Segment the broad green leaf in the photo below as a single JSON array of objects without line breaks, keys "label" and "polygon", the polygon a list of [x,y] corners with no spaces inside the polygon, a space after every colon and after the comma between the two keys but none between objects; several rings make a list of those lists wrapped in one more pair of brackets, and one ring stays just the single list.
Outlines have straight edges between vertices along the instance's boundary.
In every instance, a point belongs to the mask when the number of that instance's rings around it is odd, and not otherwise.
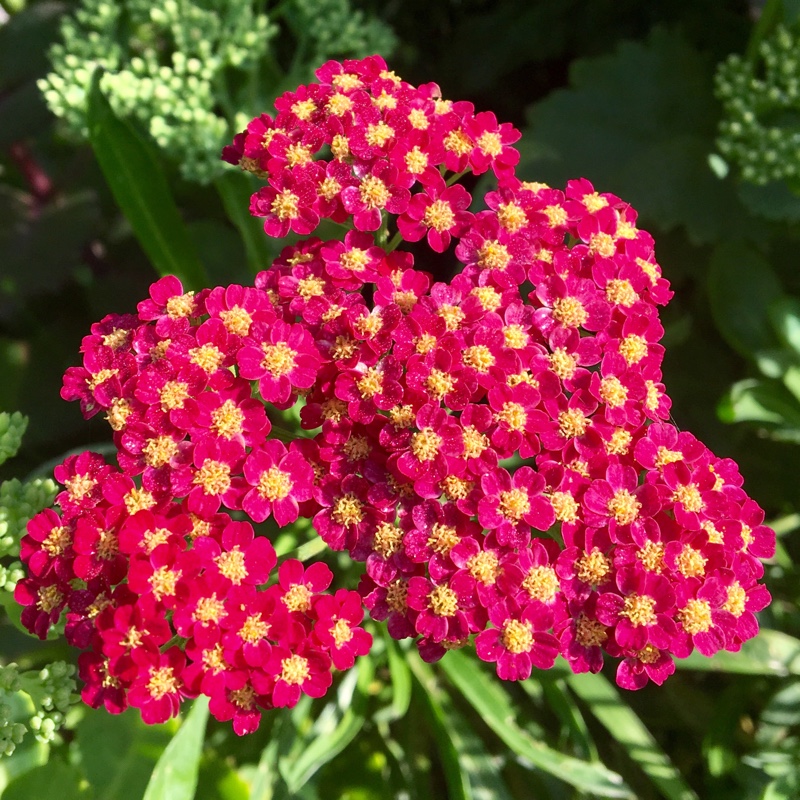
[{"label": "broad green leaf", "polygon": [[517,712],[509,696],[498,679],[487,674],[477,660],[459,651],[451,651],[441,663],[441,667],[445,674],[488,725],[516,755],[529,761],[538,768],[581,790],[603,797],[632,798],[633,794],[620,775],[599,764],[595,764],[565,755],[528,735],[516,721]]},{"label": "broad green leaf", "polygon": [[178,731],[160,757],[150,779],[143,800],[190,800],[194,797],[208,714],[208,697],[200,697],[193,701],[192,707]]},{"label": "broad green leaf", "polygon": [[281,770],[291,793],[295,793],[324,765],[340,754],[355,737],[364,725],[368,700],[367,690],[374,675],[374,664],[369,656],[357,658],[355,681],[348,674],[340,685],[337,700],[327,706],[326,710],[317,717],[311,732],[312,739],[290,763],[284,758]]},{"label": "broad green leaf", "polygon": [[495,800],[511,800],[511,795],[500,773],[501,759],[491,756],[487,751],[479,735],[456,709],[449,696],[438,683],[431,667],[412,654],[408,662],[413,673],[438,745],[438,755],[442,759],[449,791],[448,798],[491,798]]},{"label": "broad green leaf", "polygon": [[250,787],[232,764],[212,752],[201,759],[196,792],[194,800],[253,800]]},{"label": "broad green leaf", "polygon": [[651,733],[608,680],[601,675],[587,673],[570,675],[567,682],[576,695],[586,704],[593,715],[615,740],[624,748],[627,755],[638,764],[662,795],[669,800],[697,800],[697,795],[685,782],[667,754],[658,744]]},{"label": "broad green leaf", "polygon": [[695,243],[705,243],[757,229],[761,224],[748,215],[736,195],[733,180],[720,181],[708,167],[708,155],[714,148],[718,111],[713,95],[713,64],[679,33],[655,29],[645,42],[623,42],[610,55],[576,60],[570,65],[570,88],[553,91],[525,112],[529,123],[519,144],[522,156],[518,176],[526,180],[544,181],[556,186],[581,175],[592,181],[598,191],[612,191],[666,231],[680,224]]},{"label": "broad green leaf", "polygon": [[22,774],[11,782],[2,792],[2,800],[30,800],[57,796],[59,800],[80,800],[91,797],[89,787],[81,786],[82,777],[78,769],[57,759],[52,759],[46,763]]},{"label": "broad green leaf", "polygon": [[187,289],[200,289],[207,285],[208,281],[171,193],[169,186],[152,147],[128,122],[116,116],[100,88],[99,71],[94,77],[89,95],[88,118],[89,138],[101,169],[115,199],[128,220],[141,245],[159,275],[176,275]]},{"label": "broad green leaf", "polygon": [[97,797],[103,800],[141,800],[158,759],[169,744],[175,731],[174,724],[145,726],[137,709],[130,709],[120,715],[111,715],[103,709],[87,710],[76,731],[76,744],[80,754],[80,764]]},{"label": "broad green leaf", "polygon": [[774,329],[783,342],[800,356],[800,301],[793,297],[781,296],[768,308],[769,319]]},{"label": "broad green leaf", "polygon": [[800,220],[800,198],[788,188],[784,182],[774,182],[763,185],[758,185],[743,181],[738,190],[739,196],[743,203],[755,214],[770,220],[794,222]]},{"label": "broad green leaf", "polygon": [[721,651],[710,657],[706,657],[697,652],[692,653],[688,658],[676,660],[676,666],[681,669],[738,674],[787,676],[792,675],[800,675],[800,640],[778,630],[762,629],[756,637],[744,643],[740,652]]},{"label": "broad green leaf", "polygon": [[280,247],[280,243],[274,243],[264,232],[263,223],[249,214],[249,197],[257,189],[245,174],[230,171],[215,180],[214,184],[222,200],[227,216],[236,227],[244,243],[249,267],[253,274],[268,268]]},{"label": "broad green leaf", "polygon": [[781,383],[773,380],[748,379],[734,384],[720,407],[720,415],[723,421],[731,423],[745,421],[766,423],[783,426],[800,427],[800,405]]},{"label": "broad green leaf", "polygon": [[716,247],[709,266],[708,289],[712,313],[717,327],[728,343],[743,356],[751,358],[758,352],[773,347],[777,344],[769,319],[769,309],[782,295],[781,285],[768,261],[751,246],[742,241],[729,240]]},{"label": "broad green leaf", "polygon": [[782,688],[771,697],[762,710],[760,720],[762,724],[787,727],[800,725],[800,682],[794,682]]}]

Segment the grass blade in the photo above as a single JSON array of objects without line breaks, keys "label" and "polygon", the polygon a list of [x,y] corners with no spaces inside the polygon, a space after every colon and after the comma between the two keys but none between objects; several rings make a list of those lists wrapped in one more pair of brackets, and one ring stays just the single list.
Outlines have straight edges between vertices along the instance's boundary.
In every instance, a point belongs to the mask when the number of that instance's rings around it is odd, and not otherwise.
[{"label": "grass blade", "polygon": [[639,718],[621,697],[619,692],[601,675],[587,673],[570,675],[567,679],[567,683],[575,694],[589,707],[590,711],[616,741],[622,746],[629,757],[638,764],[664,797],[670,800],[698,800],[697,795],[685,782],[679,772]]},{"label": "grass blade", "polygon": [[476,660],[459,651],[452,651],[441,661],[441,667],[448,678],[458,689],[488,725],[517,756],[528,761],[538,768],[581,790],[603,797],[616,798],[632,798],[633,794],[620,775],[599,764],[595,764],[565,755],[541,742],[535,740],[516,722],[517,712],[510,697],[496,677],[488,675]]}]

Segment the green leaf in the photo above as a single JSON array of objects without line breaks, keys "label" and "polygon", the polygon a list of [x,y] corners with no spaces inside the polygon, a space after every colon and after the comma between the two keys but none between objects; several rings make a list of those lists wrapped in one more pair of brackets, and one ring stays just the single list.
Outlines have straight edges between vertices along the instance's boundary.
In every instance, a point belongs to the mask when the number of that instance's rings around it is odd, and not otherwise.
[{"label": "green leaf", "polygon": [[737,674],[785,676],[792,675],[800,675],[800,640],[778,630],[762,629],[756,637],[744,643],[740,652],[721,651],[710,657],[706,657],[697,652],[692,653],[687,659],[676,659],[676,666],[681,669]]},{"label": "green leaf", "polygon": [[208,714],[208,697],[200,697],[193,701],[191,710],[175,735],[159,759],[150,779],[143,800],[190,800],[194,797]]},{"label": "green leaf", "polygon": [[800,427],[800,407],[797,400],[780,382],[772,380],[748,379],[734,384],[720,407],[720,415],[723,421],[730,423],[745,421],[767,423],[781,426]]},{"label": "green leaf", "polygon": [[226,759],[212,753],[202,758],[199,771],[195,800],[256,800],[255,796],[251,797],[251,790],[247,783]]},{"label": "green leaf", "polygon": [[98,798],[105,800],[141,800],[157,761],[171,740],[174,730],[174,724],[156,725],[144,725],[137,709],[130,709],[120,715],[111,715],[103,709],[93,710],[87,709],[76,730],[76,743],[80,753],[81,765]]},{"label": "green leaf", "polygon": [[638,764],[663,796],[671,800],[697,800],[697,795],[686,783],[679,772],[634,711],[628,706],[614,686],[601,675],[586,673],[570,675],[566,680],[570,687],[581,700],[586,703],[590,711],[616,741],[622,746],[629,757]]},{"label": "green leaf", "polygon": [[347,675],[339,688],[337,701],[331,703],[318,715],[311,732],[312,740],[302,751],[299,756],[291,760],[282,758],[281,771],[291,794],[295,793],[323,766],[344,750],[356,736],[365,723],[368,698],[367,690],[374,676],[374,664],[368,655],[357,659],[356,674]]},{"label": "green leaf", "polygon": [[460,763],[459,750],[455,742],[443,703],[447,703],[445,695],[437,684],[433,672],[420,661],[412,657],[410,663],[419,695],[437,747],[437,755],[441,762],[448,791],[446,795],[454,800],[472,800],[473,795],[468,775]]},{"label": "green leaf", "polygon": [[82,777],[77,768],[56,759],[52,759],[47,763],[36,767],[13,780],[2,793],[3,800],[28,800],[57,796],[59,800],[79,800],[90,797],[88,787],[81,787]]},{"label": "green leaf", "polygon": [[89,95],[88,116],[89,138],[101,169],[115,199],[131,225],[143,249],[160,275],[175,275],[184,283],[184,288],[197,289],[207,286],[208,281],[171,193],[166,179],[152,148],[140,134],[126,121],[117,117],[100,89],[100,75],[98,71],[94,77]]},{"label": "green leaf", "polygon": [[795,354],[800,355],[800,301],[792,297],[782,296],[772,303],[768,311],[770,321],[774,329],[784,344],[793,350]]},{"label": "green leaf", "polygon": [[758,352],[773,347],[777,344],[769,319],[769,309],[782,295],[781,285],[770,265],[763,256],[751,246],[741,241],[726,241],[715,249],[709,268],[708,288],[712,314],[717,327],[725,339],[733,348],[746,357],[751,358]]},{"label": "green leaf", "polygon": [[529,124],[519,145],[522,157],[517,173],[520,178],[560,185],[570,178],[585,175],[599,191],[613,191],[664,230],[683,225],[693,243],[705,243],[755,230],[762,225],[744,210],[731,180],[719,181],[708,165],[708,155],[714,148],[718,111],[713,95],[713,65],[680,34],[656,28],[645,42],[624,42],[610,55],[573,61],[570,70],[570,88],[554,91],[526,112]]},{"label": "green leaf", "polygon": [[620,775],[599,764],[591,763],[565,755],[528,735],[516,721],[517,712],[508,694],[496,678],[488,675],[475,659],[459,651],[451,651],[441,663],[441,669],[486,723],[516,755],[531,762],[536,767],[579,789],[604,797],[621,798],[632,798],[633,794]]},{"label": "green leaf", "polygon": [[214,184],[222,200],[227,216],[236,227],[244,243],[248,263],[253,274],[268,268],[280,248],[265,234],[262,222],[249,214],[249,197],[257,189],[245,174],[230,171],[215,180]]},{"label": "green leaf", "polygon": [[442,759],[448,790],[448,797],[468,799],[486,797],[495,800],[511,800],[510,792],[499,772],[500,760],[491,756],[487,751],[480,737],[453,705],[447,692],[443,690],[430,666],[421,661],[414,652],[408,660],[431,727],[437,743],[437,755]]},{"label": "green leaf", "polygon": [[411,698],[412,686],[408,660],[400,650],[395,640],[391,638],[385,627],[381,626],[385,644],[391,678],[392,690],[392,703],[378,711],[372,718],[377,722],[388,722],[403,718],[408,710]]},{"label": "green leaf", "polygon": [[738,194],[743,203],[755,214],[774,221],[797,222],[800,218],[800,198],[788,188],[783,181],[759,185],[744,181],[739,187]]}]

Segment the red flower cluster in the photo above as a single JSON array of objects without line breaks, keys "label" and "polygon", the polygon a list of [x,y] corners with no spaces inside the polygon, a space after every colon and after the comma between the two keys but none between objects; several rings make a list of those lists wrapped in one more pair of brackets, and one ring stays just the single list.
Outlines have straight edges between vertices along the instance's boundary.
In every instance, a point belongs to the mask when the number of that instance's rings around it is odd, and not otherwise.
[{"label": "red flower cluster", "polygon": [[[84,367],[67,370],[62,396],[79,400],[85,417],[104,410],[118,446],[120,473],[88,453],[60,467],[62,518],[49,510],[32,521],[22,551],[32,576],[17,589],[25,623],[43,637],[66,605],[69,641],[91,650],[80,657],[85,700],[119,710],[127,700],[153,721],[173,714],[181,697],[206,692],[219,719],[233,718],[237,732],[255,729],[259,709],[325,693],[332,665],[343,670],[370,647],[357,594],[322,595],[332,579],[325,566],[285,562],[278,571],[279,582],[264,589],[277,560],[268,540],[228,514],[286,525],[305,516],[330,547],[366,564],[359,597],[395,638],[415,637],[422,657],[431,662],[474,638],[477,654],[506,679],[523,679],[563,655],[576,672],[601,669],[604,652],[620,659],[617,682],[628,689],[661,682],[674,670],[673,656],[737,649],[758,631],[754,614],[769,602],[760,559],[771,556],[775,541],[760,509],[745,493],[736,466],[668,423],[670,403],[661,382],[662,330],[656,309],[672,296],[631,206],[577,179],[564,192],[515,178],[517,131],[467,104],[444,101],[433,83],[415,89],[374,58],[322,66],[318,82],[279,97],[276,117],[261,115],[223,152],[226,159],[268,180],[250,204],[270,235],[311,234],[323,217],[353,226],[340,242],[308,238],[289,248],[249,288],[235,285],[192,294],[173,277],[158,281],[136,315],[106,317],[83,342]],[[432,282],[395,243],[425,239],[436,254],[453,249],[463,268],[450,284]],[[285,445],[270,436],[264,403],[283,410],[299,404],[304,437]],[[499,184],[476,214],[457,173],[491,171]]]}]

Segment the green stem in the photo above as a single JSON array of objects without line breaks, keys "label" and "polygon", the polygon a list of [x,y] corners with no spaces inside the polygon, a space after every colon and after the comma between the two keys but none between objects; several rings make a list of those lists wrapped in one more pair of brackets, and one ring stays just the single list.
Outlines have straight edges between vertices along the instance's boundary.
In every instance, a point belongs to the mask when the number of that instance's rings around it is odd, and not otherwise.
[{"label": "green stem", "polygon": [[451,186],[455,183],[468,172],[471,170],[467,169],[458,173],[455,173],[447,179],[446,184],[447,188]]},{"label": "green stem", "polygon": [[398,231],[388,243],[385,248],[387,254],[395,250],[402,240],[402,234]]},{"label": "green stem", "polygon": [[286,560],[291,559],[296,559],[304,562],[324,552],[328,546],[321,537],[318,536],[313,539],[301,545],[286,553],[279,556],[279,562],[281,563]]},{"label": "green stem", "polygon": [[762,11],[755,25],[746,49],[745,55],[746,59],[751,65],[755,63],[759,56],[759,51],[761,43],[783,19],[783,0],[768,0]]}]

